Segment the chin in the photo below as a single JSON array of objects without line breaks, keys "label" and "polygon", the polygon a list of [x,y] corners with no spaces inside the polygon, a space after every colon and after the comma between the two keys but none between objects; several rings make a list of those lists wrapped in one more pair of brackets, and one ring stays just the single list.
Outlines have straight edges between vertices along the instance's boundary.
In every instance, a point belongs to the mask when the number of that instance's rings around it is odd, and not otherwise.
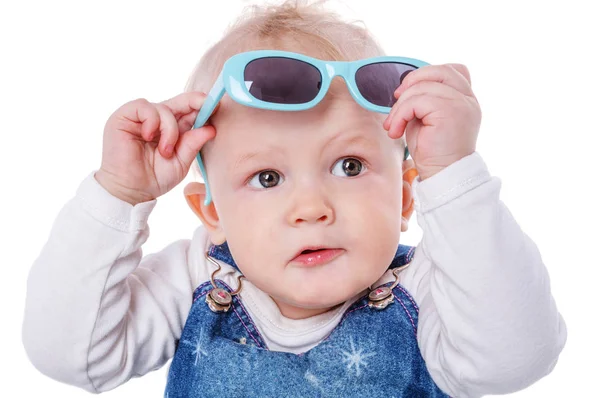
[{"label": "chin", "polygon": [[336,285],[330,284],[324,287],[316,287],[310,290],[300,289],[293,296],[287,295],[281,298],[286,304],[301,308],[314,310],[319,309],[326,309],[334,307],[345,302],[363,290],[361,289],[355,292],[350,290],[346,287],[341,288],[338,286],[336,291]]}]

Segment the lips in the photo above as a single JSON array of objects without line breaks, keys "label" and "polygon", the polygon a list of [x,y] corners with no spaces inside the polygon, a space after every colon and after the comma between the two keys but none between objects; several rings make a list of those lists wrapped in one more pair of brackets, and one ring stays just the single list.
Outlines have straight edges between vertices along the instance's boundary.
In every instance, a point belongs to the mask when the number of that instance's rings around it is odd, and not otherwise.
[{"label": "lips", "polygon": [[339,248],[332,248],[313,246],[302,248],[294,257],[290,262],[303,266],[308,266],[308,267],[326,264],[336,258],[344,252],[344,250]]}]

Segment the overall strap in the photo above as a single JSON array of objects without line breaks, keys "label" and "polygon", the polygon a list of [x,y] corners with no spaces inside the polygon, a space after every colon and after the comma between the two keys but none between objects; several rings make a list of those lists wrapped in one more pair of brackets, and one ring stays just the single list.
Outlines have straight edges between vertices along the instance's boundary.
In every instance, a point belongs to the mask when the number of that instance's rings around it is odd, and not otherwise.
[{"label": "overall strap", "polygon": [[[228,322],[240,323],[246,331],[250,338],[248,343],[255,345],[259,348],[268,349],[268,348],[263,338],[243,304],[238,295],[232,296],[231,308],[225,313],[216,314],[211,312],[206,301],[206,297],[213,288],[211,282],[207,281],[196,288],[194,292],[192,307],[197,306],[201,306],[202,310],[206,311],[212,315],[218,317],[221,321]],[[231,294],[234,290],[226,282],[216,278],[215,283],[218,287],[227,291]]]}]

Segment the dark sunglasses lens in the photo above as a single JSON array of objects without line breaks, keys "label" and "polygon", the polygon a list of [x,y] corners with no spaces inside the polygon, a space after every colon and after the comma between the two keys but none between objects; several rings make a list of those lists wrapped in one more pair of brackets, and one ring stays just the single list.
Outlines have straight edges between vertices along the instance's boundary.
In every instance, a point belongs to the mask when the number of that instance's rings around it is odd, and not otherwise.
[{"label": "dark sunglasses lens", "polygon": [[366,65],[358,69],[355,76],[356,85],[362,96],[368,101],[373,104],[385,107],[392,107],[396,100],[393,95],[395,90],[399,87],[403,79],[411,72],[417,69],[415,66],[401,63],[393,63],[387,62],[385,63],[378,63]]},{"label": "dark sunglasses lens", "polygon": [[279,57],[270,57],[257,59],[247,64],[244,73],[245,82],[251,95],[260,100],[267,102],[283,104],[301,104],[309,102],[316,98],[322,85],[322,78],[318,69],[312,65],[299,60]]}]

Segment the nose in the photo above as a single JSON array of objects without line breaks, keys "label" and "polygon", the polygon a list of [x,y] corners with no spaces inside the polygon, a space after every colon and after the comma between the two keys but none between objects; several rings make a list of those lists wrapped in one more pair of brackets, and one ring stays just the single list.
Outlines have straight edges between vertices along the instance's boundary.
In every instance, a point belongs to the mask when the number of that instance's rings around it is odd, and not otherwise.
[{"label": "nose", "polygon": [[303,190],[303,192],[295,194],[292,200],[292,205],[288,211],[287,220],[289,224],[294,227],[310,224],[329,225],[334,221],[334,212],[332,207],[323,193],[313,190]]}]

